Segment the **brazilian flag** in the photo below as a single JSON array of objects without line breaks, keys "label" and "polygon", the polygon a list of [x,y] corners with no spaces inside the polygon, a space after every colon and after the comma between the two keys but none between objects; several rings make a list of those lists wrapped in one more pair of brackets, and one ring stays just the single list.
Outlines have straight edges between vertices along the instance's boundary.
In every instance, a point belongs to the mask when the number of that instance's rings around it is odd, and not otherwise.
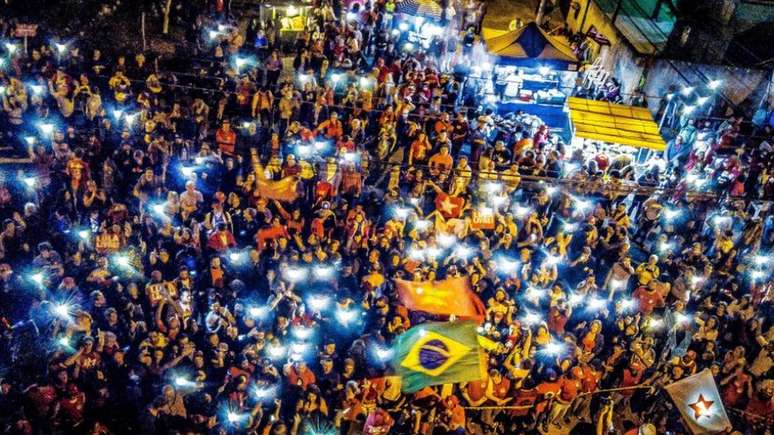
[{"label": "brazilian flag", "polygon": [[393,346],[394,355],[393,364],[396,372],[402,379],[402,388],[404,392],[413,393],[427,386],[480,380],[482,376],[482,362],[484,355],[478,342],[476,324],[470,320],[461,322],[431,322],[415,326],[399,336]]}]

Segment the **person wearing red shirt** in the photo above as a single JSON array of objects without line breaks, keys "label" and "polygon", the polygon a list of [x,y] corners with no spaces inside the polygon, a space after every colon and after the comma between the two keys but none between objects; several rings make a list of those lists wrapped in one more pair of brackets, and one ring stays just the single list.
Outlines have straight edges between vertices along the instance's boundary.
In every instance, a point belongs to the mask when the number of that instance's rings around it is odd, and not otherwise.
[{"label": "person wearing red shirt", "polygon": [[73,429],[80,427],[84,420],[84,413],[86,401],[86,397],[84,393],[80,391],[75,384],[68,384],[66,395],[57,401],[56,419],[60,426],[64,428]]},{"label": "person wearing red shirt", "polygon": [[385,434],[389,433],[391,428],[394,424],[394,420],[388,412],[378,407],[368,414],[364,427],[364,434]]},{"label": "person wearing red shirt", "polygon": [[316,382],[316,378],[314,374],[303,361],[294,361],[296,362],[286,364],[283,370],[283,372],[289,384],[297,386],[305,391],[308,387]]},{"label": "person wearing red shirt", "polygon": [[[488,380],[485,394],[487,398],[492,406],[506,406],[513,398],[510,394],[510,379],[506,378],[496,369],[489,370],[489,380]],[[493,427],[500,411],[491,409],[485,409],[482,415],[482,421],[491,427]]]},{"label": "person wearing red shirt", "polygon": [[592,393],[596,392],[601,378],[601,373],[588,364],[583,363],[578,366],[582,370],[581,385],[581,393],[588,393],[584,395],[579,395],[577,400],[573,403],[571,411],[572,415],[580,417],[584,416],[588,413],[588,409],[591,402]]},{"label": "person wearing red shirt", "polygon": [[571,369],[569,376],[563,376],[559,381],[560,391],[555,397],[548,421],[561,427],[561,420],[564,416],[567,410],[582,390],[582,386],[583,370],[576,366]]},{"label": "person wearing red shirt", "polygon": [[354,141],[348,135],[344,135],[336,144],[336,149],[341,152],[346,153],[356,152],[356,145]]},{"label": "person wearing red shirt", "polygon": [[733,373],[720,381],[720,385],[722,388],[722,399],[726,407],[737,408],[740,406],[743,399],[752,395],[752,377],[745,373],[744,365],[740,365]]},{"label": "person wearing red shirt", "polygon": [[549,310],[547,321],[548,330],[557,335],[563,335],[565,332],[565,326],[568,322],[570,309],[566,304],[562,303],[561,305],[552,305]]},{"label": "person wearing red shirt", "polygon": [[632,295],[632,297],[637,304],[638,310],[644,315],[649,315],[658,307],[663,307],[665,304],[663,297],[659,291],[649,286],[641,286],[636,289]]},{"label": "person wearing red shirt", "polygon": [[219,149],[224,156],[234,157],[236,149],[236,133],[231,128],[230,120],[224,120],[220,129],[217,130],[216,135],[216,143]]},{"label": "person wearing red shirt", "polygon": [[[632,387],[640,384],[644,373],[645,367],[635,361],[631,361],[630,366],[623,368],[622,378],[617,388],[623,388]],[[635,389],[621,390],[619,394],[628,397],[633,396]],[[633,360],[636,357],[632,357]]]},{"label": "person wearing red shirt", "polygon": [[32,413],[31,417],[34,419],[39,419],[42,421],[46,421],[54,413],[57,397],[57,392],[55,387],[49,384],[40,385],[38,384],[33,384],[24,391],[26,397],[32,405]]},{"label": "person wearing red shirt", "polygon": [[556,375],[552,370],[548,370],[548,379],[537,385],[536,390],[540,398],[533,409],[535,413],[535,420],[538,421],[543,413],[547,408],[551,401],[561,390],[560,382],[556,379]]},{"label": "person wearing red shirt", "polygon": [[745,409],[745,418],[750,426],[771,427],[774,423],[774,400],[772,388],[769,381],[764,381],[760,386],[758,391],[754,392],[751,396]]},{"label": "person wearing red shirt", "polygon": [[485,393],[488,380],[486,379],[475,381],[471,381],[463,385],[462,388],[461,394],[468,404],[468,406],[477,407],[483,405],[487,399]]},{"label": "person wearing red shirt", "polygon": [[227,229],[226,224],[222,223],[218,225],[217,230],[209,237],[207,247],[219,253],[236,246],[237,244],[233,234]]}]

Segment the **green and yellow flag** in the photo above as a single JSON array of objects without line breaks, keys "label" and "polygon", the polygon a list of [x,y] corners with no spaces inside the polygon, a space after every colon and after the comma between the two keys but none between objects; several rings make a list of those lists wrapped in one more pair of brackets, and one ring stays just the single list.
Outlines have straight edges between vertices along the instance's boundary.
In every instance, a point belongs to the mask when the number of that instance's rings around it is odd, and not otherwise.
[{"label": "green and yellow flag", "polygon": [[393,364],[396,372],[402,379],[402,388],[404,392],[413,393],[427,386],[478,380],[482,378],[482,367],[483,353],[478,341],[475,322],[464,321],[462,322],[431,322],[415,326],[399,336],[393,346],[394,353]]}]

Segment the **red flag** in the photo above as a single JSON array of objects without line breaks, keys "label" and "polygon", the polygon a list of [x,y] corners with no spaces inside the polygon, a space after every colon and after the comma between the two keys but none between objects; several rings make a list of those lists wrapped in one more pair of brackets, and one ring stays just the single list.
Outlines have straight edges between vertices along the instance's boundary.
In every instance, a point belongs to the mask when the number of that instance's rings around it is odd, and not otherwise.
[{"label": "red flag", "polygon": [[448,316],[453,315],[463,319],[471,319],[481,322],[485,317],[486,310],[478,296],[472,291],[468,279],[463,277],[457,277],[438,281],[425,281],[417,282],[395,279],[395,284],[401,301],[410,310],[419,311]]},{"label": "red flag", "polygon": [[450,196],[443,192],[439,192],[435,200],[436,209],[440,212],[443,217],[447,219],[460,217],[465,203],[465,199],[457,196]]}]

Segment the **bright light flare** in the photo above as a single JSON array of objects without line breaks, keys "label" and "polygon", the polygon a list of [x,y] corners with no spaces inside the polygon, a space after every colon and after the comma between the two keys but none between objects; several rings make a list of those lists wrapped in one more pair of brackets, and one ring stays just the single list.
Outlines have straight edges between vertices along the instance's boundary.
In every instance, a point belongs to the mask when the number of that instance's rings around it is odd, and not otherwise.
[{"label": "bright light flare", "polygon": [[512,273],[516,271],[519,265],[519,262],[503,256],[496,258],[495,262],[499,270],[506,273]]},{"label": "bright light flare", "polygon": [[771,263],[771,258],[767,257],[769,256],[762,255],[758,254],[760,255],[756,255],[753,259],[755,265],[759,266],[763,266],[767,265]]},{"label": "bright light flare", "polygon": [[322,295],[313,295],[307,298],[307,302],[308,306],[314,311],[319,312],[324,310],[328,308],[331,303],[330,297]]},{"label": "bright light flare", "polygon": [[596,311],[601,309],[605,307],[607,303],[606,300],[599,298],[595,297],[591,297],[587,302],[587,308],[592,311]]},{"label": "bright light flare", "polygon": [[267,346],[267,352],[271,359],[279,359],[285,356],[287,351],[286,347],[281,345],[272,345],[274,344]]},{"label": "bright light flare", "polygon": [[373,352],[377,359],[381,362],[386,362],[391,360],[394,354],[393,350],[391,349],[379,346],[374,346],[374,350]]},{"label": "bright light flare", "polygon": [[128,256],[123,254],[120,254],[113,257],[113,260],[117,266],[124,268],[128,268],[130,265],[130,260]]},{"label": "bright light flare", "polygon": [[325,280],[329,279],[333,277],[335,272],[335,267],[331,266],[318,265],[313,268],[313,272],[315,277],[321,280]]},{"label": "bright light flare", "polygon": [[262,306],[256,306],[248,308],[248,313],[252,318],[256,319],[260,319],[264,318],[268,315],[269,311],[270,310],[266,307]]},{"label": "bright light flare", "polygon": [[453,251],[452,255],[460,259],[467,260],[475,253],[474,249],[466,245],[460,245]]},{"label": "bright light flare", "polygon": [[180,168],[181,173],[184,177],[188,178],[192,177],[195,173],[195,168],[191,167],[184,166]]},{"label": "bright light flare", "polygon": [[277,394],[277,387],[262,387],[256,386],[253,390],[253,396],[260,401],[264,401],[268,399],[274,399]]},{"label": "bright light flare", "polygon": [[357,310],[347,309],[338,309],[335,314],[336,320],[344,326],[349,326],[350,323],[355,320],[358,314]]},{"label": "bright light flare", "polygon": [[455,244],[458,240],[455,235],[441,234],[436,237],[438,244],[445,248],[449,248]]},{"label": "bright light flare", "polygon": [[54,129],[54,125],[51,123],[42,123],[38,124],[38,127],[42,133],[46,136],[50,136],[53,133]]},{"label": "bright light flare", "polygon": [[414,228],[419,231],[426,231],[432,225],[430,221],[422,219],[419,219],[414,222]]},{"label": "bright light flare", "polygon": [[305,279],[308,275],[308,270],[298,267],[290,267],[285,270],[283,275],[288,281],[293,282],[299,282]]},{"label": "bright light flare", "polygon": [[666,219],[666,220],[670,222],[675,220],[679,215],[680,217],[681,211],[679,210],[672,209],[666,208],[668,209],[664,209],[664,215]]},{"label": "bright light flare", "polygon": [[569,297],[568,301],[571,306],[577,306],[581,304],[585,300],[585,296],[581,294],[571,294]]},{"label": "bright light flare", "polygon": [[43,273],[39,272],[38,272],[31,275],[30,278],[32,281],[41,286],[44,280],[44,276]]},{"label": "bright light flare", "polygon": [[492,194],[499,193],[502,189],[503,186],[502,183],[496,182],[489,182],[485,185],[485,189],[488,193]]},{"label": "bright light flare", "polygon": [[561,342],[555,341],[551,341],[544,346],[538,351],[550,356],[555,356],[561,354],[565,349],[565,344]]},{"label": "bright light flare", "polygon": [[543,319],[542,318],[539,314],[532,312],[528,312],[522,317],[522,321],[526,324],[530,326],[532,326],[541,323]]},{"label": "bright light flare", "polygon": [[23,183],[29,188],[35,188],[37,182],[36,178],[31,176],[27,176],[22,178]]},{"label": "bright light flare", "polygon": [[300,340],[306,340],[310,338],[314,333],[314,329],[310,327],[297,326],[292,329],[293,336]]}]

